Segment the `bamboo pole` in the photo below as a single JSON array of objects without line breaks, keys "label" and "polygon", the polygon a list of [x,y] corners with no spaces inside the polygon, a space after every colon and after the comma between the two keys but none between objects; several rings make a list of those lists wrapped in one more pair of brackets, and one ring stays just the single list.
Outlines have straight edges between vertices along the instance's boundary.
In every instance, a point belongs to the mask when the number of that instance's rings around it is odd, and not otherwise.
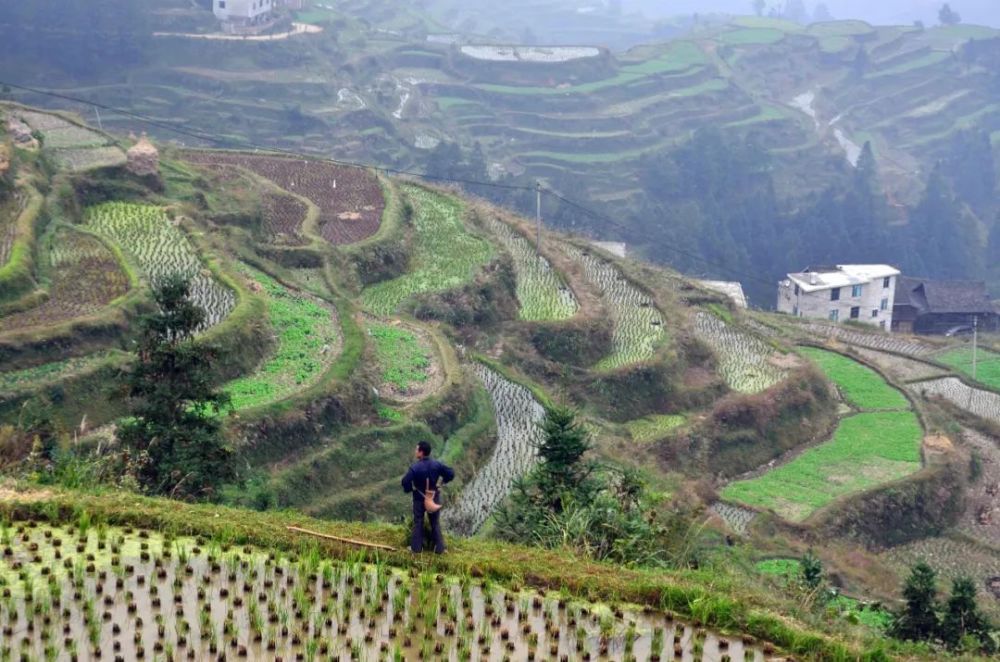
[{"label": "bamboo pole", "polygon": [[287,530],[301,533],[325,539],[347,544],[388,551],[398,551],[395,547],[350,539],[317,532],[294,526],[286,526]]}]

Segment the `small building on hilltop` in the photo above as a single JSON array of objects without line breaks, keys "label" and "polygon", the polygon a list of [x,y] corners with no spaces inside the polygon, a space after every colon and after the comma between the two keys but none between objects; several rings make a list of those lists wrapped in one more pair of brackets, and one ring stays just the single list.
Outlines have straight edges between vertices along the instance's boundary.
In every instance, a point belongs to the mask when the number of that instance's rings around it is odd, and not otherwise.
[{"label": "small building on hilltop", "polygon": [[889,265],[876,264],[872,265],[843,265],[810,267],[801,272],[788,274],[786,279],[779,281],[777,311],[795,316],[839,322],[853,321],[871,325],[887,331],[892,329],[893,314],[896,283],[901,271]]},{"label": "small building on hilltop", "polygon": [[239,34],[252,34],[266,28],[274,21],[274,10],[281,0],[212,0],[213,11],[216,17],[221,21],[223,30],[230,33]]},{"label": "small building on hilltop", "polygon": [[894,304],[892,330],[906,333],[929,334],[943,334],[953,331],[970,330],[975,322],[981,330],[995,332],[1000,330],[1000,316],[988,293],[985,283],[980,281],[934,280],[910,277],[900,277],[897,282]]},{"label": "small building on hilltop", "polygon": [[148,139],[144,131],[139,139],[127,152],[127,168],[129,172],[141,177],[158,175],[159,169],[159,153],[157,149]]}]

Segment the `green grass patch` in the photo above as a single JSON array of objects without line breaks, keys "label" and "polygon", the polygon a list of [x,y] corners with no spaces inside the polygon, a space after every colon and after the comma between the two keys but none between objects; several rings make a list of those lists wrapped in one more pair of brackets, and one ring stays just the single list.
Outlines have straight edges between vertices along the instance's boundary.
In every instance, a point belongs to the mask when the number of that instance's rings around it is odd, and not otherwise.
[{"label": "green grass patch", "polygon": [[749,45],[767,45],[774,44],[785,38],[785,32],[772,28],[744,28],[726,32],[720,35],[719,39],[726,44],[738,46]]},{"label": "green grass patch", "polygon": [[463,206],[457,199],[413,185],[402,186],[405,195],[414,206],[413,223],[414,232],[410,272],[398,278],[376,284],[364,290],[362,297],[364,307],[371,312],[383,316],[392,315],[403,301],[416,294],[448,290],[471,282],[478,270],[487,264],[493,256],[492,246],[487,242],[469,233],[462,220]]},{"label": "green grass patch", "polygon": [[105,363],[113,354],[109,352],[102,352],[83,357],[73,358],[47,363],[26,369],[0,373],[0,393],[15,393],[27,391],[60,381],[75,374],[93,369]]},{"label": "green grass patch", "polygon": [[932,51],[920,57],[914,58],[885,69],[880,70],[867,77],[872,78],[878,78],[882,77],[902,74],[919,69],[933,66],[946,61],[952,58],[952,53],[944,51]]},{"label": "green grass patch", "polygon": [[290,290],[262,272],[245,268],[248,275],[262,286],[266,299],[267,318],[277,338],[277,349],[255,373],[228,383],[224,390],[231,396],[234,409],[240,410],[272,403],[305,389],[317,382],[336,355],[340,342],[336,320],[331,308],[320,304],[316,300]]},{"label": "green grass patch", "polygon": [[886,632],[892,624],[894,619],[891,612],[862,603],[856,599],[847,596],[839,595],[827,603],[827,608],[838,612],[840,616],[850,622],[860,624],[870,629],[880,632]]},{"label": "green grass patch", "polygon": [[922,429],[913,412],[881,412],[860,414],[842,420],[831,441],[806,451],[795,459],[759,477],[730,484],[720,493],[724,499],[773,510],[790,521],[801,521],[838,497],[871,488],[902,478],[919,470]]},{"label": "green grass patch", "polygon": [[839,53],[851,47],[854,42],[851,38],[844,36],[828,36],[820,38],[819,42],[821,50],[826,53]]},{"label": "green grass patch", "polygon": [[651,75],[684,71],[695,66],[707,64],[706,58],[702,50],[696,43],[689,41],[680,41],[670,44],[668,49],[662,54],[639,63],[631,63],[622,65],[622,71],[633,74]]},{"label": "green grass patch", "polygon": [[[979,349],[977,353],[976,370],[975,380],[992,389],[1000,391],[1000,354],[987,350]],[[972,378],[973,373],[972,366],[972,347],[959,347],[935,355],[936,360]]]},{"label": "green grass patch", "polygon": [[802,347],[799,352],[817,364],[828,378],[836,384],[847,402],[858,409],[865,411],[872,411],[909,408],[909,402],[902,393],[890,385],[878,373],[858,362],[837,353],[810,347]]},{"label": "green grass patch", "polygon": [[634,440],[640,442],[650,442],[661,438],[686,422],[686,417],[682,415],[654,415],[630,421],[625,425]]},{"label": "green grass patch", "polygon": [[380,368],[382,381],[391,384],[400,391],[405,392],[414,384],[424,382],[428,379],[427,370],[431,365],[431,358],[427,350],[422,347],[416,334],[402,327],[378,322],[368,324],[368,332],[373,341],[377,360]]},{"label": "green grass patch", "polygon": [[759,574],[790,579],[800,576],[801,571],[801,561],[797,559],[780,558],[761,560],[755,564],[755,568]]},{"label": "green grass patch", "polygon": [[809,26],[807,31],[811,34],[822,38],[840,36],[850,36],[867,35],[874,32],[874,28],[869,24],[863,21],[855,20],[843,20],[818,23]]}]

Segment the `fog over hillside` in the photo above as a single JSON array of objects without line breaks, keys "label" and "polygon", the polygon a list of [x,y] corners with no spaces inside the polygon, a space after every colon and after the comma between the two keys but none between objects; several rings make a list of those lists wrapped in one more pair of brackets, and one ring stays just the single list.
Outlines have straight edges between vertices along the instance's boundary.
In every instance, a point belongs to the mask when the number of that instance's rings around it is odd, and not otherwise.
[{"label": "fog over hillside", "polygon": [[[942,4],[942,0],[883,0],[875,2],[868,0],[803,0],[807,10],[812,13],[818,5],[825,4],[831,14],[837,19],[856,18],[879,24],[900,24],[921,20],[929,24],[937,21],[937,12]],[[639,11],[650,17],[663,17],[681,14],[720,12],[738,14],[744,14],[753,12],[753,2],[749,0],[621,0],[624,11]],[[957,0],[950,3],[951,7],[961,15],[963,22],[997,26],[1000,22],[1000,3],[995,0]],[[768,7],[780,10],[786,5],[786,0],[767,0]]]}]

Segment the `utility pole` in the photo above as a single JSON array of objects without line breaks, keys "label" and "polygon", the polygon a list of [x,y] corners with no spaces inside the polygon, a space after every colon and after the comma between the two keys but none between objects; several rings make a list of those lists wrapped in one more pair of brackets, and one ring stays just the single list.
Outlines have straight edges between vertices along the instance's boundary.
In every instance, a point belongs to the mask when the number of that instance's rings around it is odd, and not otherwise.
[{"label": "utility pole", "polygon": [[99,108],[95,106],[94,109],[95,111],[99,129],[103,132],[103,126]]},{"label": "utility pole", "polygon": [[541,257],[542,220],[541,213],[541,194],[542,190],[540,181],[536,181],[536,225],[537,229],[536,244],[536,252],[539,258]]}]

